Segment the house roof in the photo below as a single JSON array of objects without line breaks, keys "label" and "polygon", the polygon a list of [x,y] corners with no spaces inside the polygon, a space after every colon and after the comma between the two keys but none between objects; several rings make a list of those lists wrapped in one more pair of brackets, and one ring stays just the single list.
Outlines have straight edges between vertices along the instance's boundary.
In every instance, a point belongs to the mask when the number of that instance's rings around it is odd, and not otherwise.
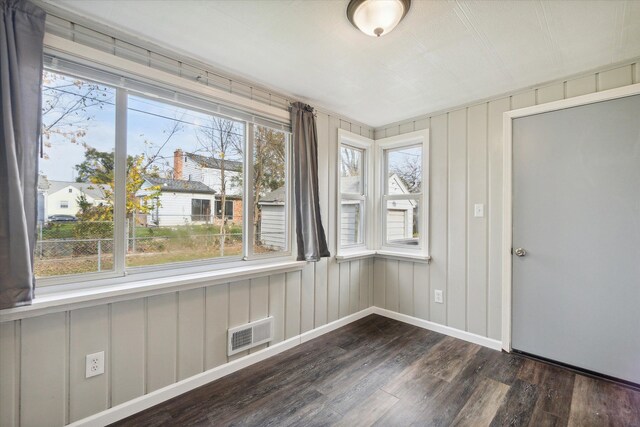
[{"label": "house roof", "polygon": [[145,180],[153,186],[160,186],[160,192],[166,192],[200,193],[207,194],[215,194],[215,191],[200,181],[182,180],[154,177],[145,177]]},{"label": "house roof", "polygon": [[285,185],[281,187],[268,193],[264,196],[260,198],[260,203],[270,203],[268,204],[275,203],[284,203],[286,196],[286,190]]},{"label": "house roof", "polygon": [[111,186],[104,184],[99,184],[79,182],[58,181],[50,180],[48,189],[47,190],[47,194],[53,194],[70,186],[75,188],[89,197],[95,200],[100,200],[105,198],[105,191],[109,190]]},{"label": "house roof", "polygon": [[[185,157],[199,164],[200,166],[213,169],[222,169],[222,159],[211,157],[204,156],[192,153],[185,153]],[[242,162],[238,161],[225,159],[224,164],[225,170],[237,172],[242,172]]]}]

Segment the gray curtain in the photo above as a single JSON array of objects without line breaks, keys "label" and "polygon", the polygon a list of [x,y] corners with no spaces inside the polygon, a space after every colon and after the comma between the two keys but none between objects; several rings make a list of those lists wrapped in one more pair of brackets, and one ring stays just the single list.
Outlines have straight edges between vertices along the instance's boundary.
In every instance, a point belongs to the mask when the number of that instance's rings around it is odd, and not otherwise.
[{"label": "gray curtain", "polygon": [[0,309],[30,304],[34,294],[33,254],[35,240],[37,213],[37,187],[41,105],[41,87],[43,64],[43,47],[45,11],[26,0],[0,0],[0,220]]},{"label": "gray curtain", "polygon": [[318,142],[315,118],[312,106],[297,102],[291,105],[291,116],[293,140],[294,172],[294,185],[296,217],[296,230],[298,253],[297,259],[301,261],[317,261],[322,257],[330,256],[322,223],[320,213],[318,190],[318,167],[317,152]]}]

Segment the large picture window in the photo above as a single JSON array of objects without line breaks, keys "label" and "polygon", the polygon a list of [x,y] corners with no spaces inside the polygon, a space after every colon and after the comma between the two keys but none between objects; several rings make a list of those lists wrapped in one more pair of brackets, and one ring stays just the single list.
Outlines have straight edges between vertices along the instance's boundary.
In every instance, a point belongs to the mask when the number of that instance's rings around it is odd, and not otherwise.
[{"label": "large picture window", "polygon": [[35,268],[40,284],[75,281],[74,277],[54,277],[92,274],[95,278],[124,275],[125,270],[163,266],[184,266],[204,260],[246,260],[258,255],[283,255],[289,251],[289,192],[288,188],[289,136],[287,132],[216,113],[219,108],[200,101],[175,103],[175,95],[163,99],[164,89],[142,93],[48,70],[44,74],[42,114],[44,147],[40,163],[38,221]]}]

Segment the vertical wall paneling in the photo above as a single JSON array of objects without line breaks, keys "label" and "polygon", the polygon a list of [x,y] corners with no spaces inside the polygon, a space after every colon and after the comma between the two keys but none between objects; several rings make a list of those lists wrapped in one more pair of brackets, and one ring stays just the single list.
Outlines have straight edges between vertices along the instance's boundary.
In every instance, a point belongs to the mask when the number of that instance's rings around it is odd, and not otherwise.
[{"label": "vertical wall paneling", "polygon": [[349,313],[352,314],[358,311],[359,307],[360,297],[360,285],[361,287],[360,278],[360,260],[354,260],[349,263],[350,265],[349,274],[350,272],[349,283]]},{"label": "vertical wall paneling", "polygon": [[373,296],[373,304],[374,306],[386,308],[386,285],[385,280],[386,260],[379,258],[374,258],[374,272],[373,276],[374,280],[373,285],[374,289]]},{"label": "vertical wall paneling", "polygon": [[[265,276],[251,280],[250,291],[251,292],[250,299],[250,320],[251,322],[263,319],[269,316],[269,277]],[[264,348],[268,345],[264,344],[250,350],[250,352],[255,352]]]},{"label": "vertical wall paneling", "polygon": [[284,340],[285,334],[285,273],[270,276],[269,281],[269,315],[274,317],[274,338],[271,342],[271,344],[275,344]]},{"label": "vertical wall paneling", "polygon": [[177,370],[178,380],[181,380],[204,371],[204,348],[205,306],[204,289],[200,288],[179,292],[178,345],[178,365]]},{"label": "vertical wall paneling", "polygon": [[449,113],[449,125],[448,129],[449,143],[448,161],[449,165],[448,175],[449,187],[448,204],[449,208],[448,229],[448,283],[445,301],[447,305],[447,325],[456,328],[466,330],[466,263],[467,205],[467,189],[467,110],[463,109]]},{"label": "vertical wall paneling", "polygon": [[435,290],[442,290],[446,302],[448,298],[447,280],[448,248],[448,125],[449,114],[443,114],[431,118],[429,129],[430,133],[430,216],[429,232],[430,240],[430,254],[433,258],[429,266],[429,272],[430,320],[442,324],[446,324],[447,314],[446,304],[434,302],[433,297]]},{"label": "vertical wall paneling", "polygon": [[[75,310],[70,313],[70,348],[69,367],[70,371],[69,390],[69,420],[73,422],[108,408],[108,379],[110,373],[107,368],[110,362],[109,335],[109,314],[107,305],[98,306]],[[98,352],[105,352],[105,374],[86,378],[86,355]]]},{"label": "vertical wall paneling", "polygon": [[0,323],[0,425],[11,427],[18,425],[18,399],[19,381],[18,377],[19,369],[19,345],[16,328],[18,327],[19,321]]},{"label": "vertical wall paneling", "polygon": [[314,296],[315,292],[314,288],[315,270],[315,263],[308,263],[303,269],[301,273],[301,315],[300,326],[302,334],[314,328],[314,313],[315,305]]},{"label": "vertical wall paneling", "polygon": [[536,101],[536,90],[531,90],[529,91],[523,92],[512,96],[512,100],[511,109],[518,109],[530,106],[535,105]]},{"label": "vertical wall paneling", "polygon": [[488,220],[488,234],[489,238],[488,249],[488,290],[487,303],[488,307],[487,336],[494,339],[501,339],[502,273],[501,253],[502,247],[502,180],[503,166],[502,143],[503,113],[509,110],[511,101],[508,97],[489,102],[488,109],[488,145],[489,153],[488,172],[489,182],[487,207],[485,213]]},{"label": "vertical wall paneling", "polygon": [[110,361],[111,395],[111,407],[140,396],[144,394],[145,350],[145,308],[144,299],[138,299],[114,303],[111,307],[111,348]]},{"label": "vertical wall paneling", "polygon": [[300,329],[301,307],[300,303],[301,291],[301,273],[298,271],[286,273],[285,302],[285,340],[300,334]]},{"label": "vertical wall paneling", "polygon": [[327,323],[327,270],[328,262],[327,258],[323,258],[315,263],[315,304],[314,313],[315,317],[314,322],[314,327],[318,327]]},{"label": "vertical wall paneling", "polygon": [[386,288],[385,297],[385,308],[394,311],[398,311],[399,307],[398,296],[399,289],[398,276],[398,260],[386,259],[385,262],[386,267],[385,276],[385,284]]},{"label": "vertical wall paneling", "polygon": [[[229,310],[228,314],[229,318],[228,327],[230,328],[243,325],[249,323],[250,313],[250,280],[244,280],[242,281],[234,282],[229,285]],[[248,350],[243,352],[237,353],[229,357],[229,360],[235,360],[248,354]]]},{"label": "vertical wall paneling", "polygon": [[429,320],[429,308],[430,303],[429,288],[430,281],[429,272],[429,265],[425,263],[414,263],[413,268],[413,316],[426,320]]},{"label": "vertical wall paneling", "polygon": [[602,72],[598,74],[598,91],[601,91],[623,86],[629,85],[633,83],[633,74],[632,65],[627,65],[625,66]]},{"label": "vertical wall paneling", "polygon": [[20,422],[22,426],[65,425],[68,419],[67,412],[67,374],[68,376],[66,313],[62,312],[21,320],[20,325],[21,330],[20,394]]},{"label": "vertical wall paneling", "polygon": [[369,277],[370,273],[369,272],[371,266],[372,258],[366,258],[360,261],[360,267],[359,271],[360,275],[359,280],[360,285],[359,290],[359,301],[358,310],[362,310],[366,308],[370,305],[369,300],[370,288]]},{"label": "vertical wall paneling", "polygon": [[403,261],[398,262],[398,309],[400,313],[412,316],[414,315],[414,293],[413,295],[414,287],[413,262]]},{"label": "vertical wall paneling", "polygon": [[337,249],[336,228],[336,167],[338,159],[338,150],[337,131],[340,121],[334,117],[329,117],[328,139],[327,142],[329,149],[329,162],[327,170],[329,178],[328,226],[325,230],[327,234],[328,244],[332,257],[328,259],[327,300],[328,311],[327,320],[329,322],[337,320],[340,316],[340,267],[334,257]]},{"label": "vertical wall paneling", "polygon": [[229,313],[228,315],[229,303],[229,284],[223,284],[221,285],[209,286],[205,288],[205,369],[208,370],[227,362],[227,336]]},{"label": "vertical wall paneling", "polygon": [[560,83],[553,85],[544,87],[537,90],[537,98],[536,102],[539,104],[556,101],[559,100],[564,99],[564,93],[565,87],[564,83]]},{"label": "vertical wall paneling", "polygon": [[147,318],[146,389],[147,393],[159,389],[176,381],[177,343],[177,296],[174,292],[147,298]]},{"label": "vertical wall paneling", "polygon": [[343,262],[339,264],[339,319],[349,314],[350,302],[350,262]]},{"label": "vertical wall paneling", "polygon": [[587,94],[596,92],[596,75],[590,75],[576,79],[570,80],[566,82],[566,95],[568,98]]},{"label": "vertical wall paneling", "polygon": [[487,205],[487,104],[483,103],[472,107],[468,109],[467,150],[468,177],[467,188],[467,214],[468,218],[467,239],[467,326],[469,331],[481,335],[486,335],[487,305],[487,224],[486,211],[483,217],[474,217],[474,204]]}]

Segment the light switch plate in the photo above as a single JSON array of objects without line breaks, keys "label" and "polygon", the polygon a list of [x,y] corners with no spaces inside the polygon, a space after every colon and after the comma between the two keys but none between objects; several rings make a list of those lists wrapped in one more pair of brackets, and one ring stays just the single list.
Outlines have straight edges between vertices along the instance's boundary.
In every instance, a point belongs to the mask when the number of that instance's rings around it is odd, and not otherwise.
[{"label": "light switch plate", "polygon": [[484,205],[482,204],[475,204],[474,207],[474,215],[475,217],[480,218],[484,217]]}]

